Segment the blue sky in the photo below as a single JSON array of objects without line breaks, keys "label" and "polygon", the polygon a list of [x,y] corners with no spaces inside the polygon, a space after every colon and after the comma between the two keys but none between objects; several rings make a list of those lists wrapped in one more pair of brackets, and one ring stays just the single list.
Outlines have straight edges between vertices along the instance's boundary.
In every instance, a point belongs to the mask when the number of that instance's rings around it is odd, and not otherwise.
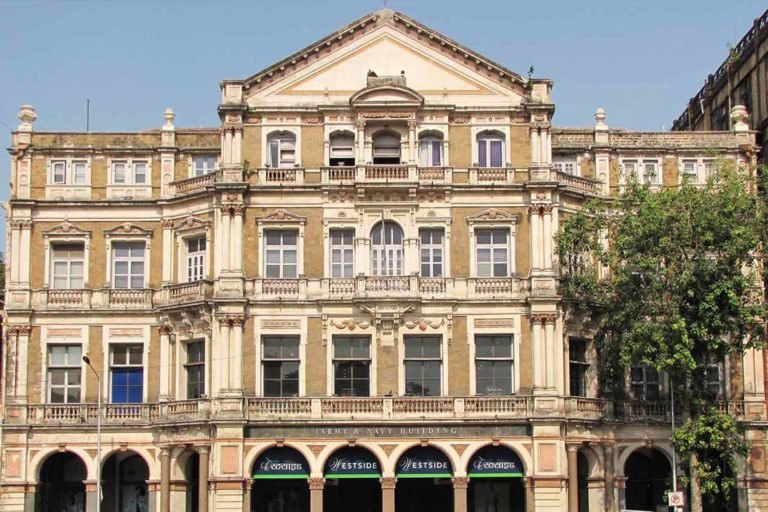
[{"label": "blue sky", "polygon": [[[383,6],[383,0],[132,0],[0,0],[0,129],[6,148],[10,143],[10,130],[17,126],[18,105],[34,104],[39,116],[35,129],[55,131],[84,130],[86,98],[91,100],[91,129],[109,131],[137,130],[161,126],[163,109],[170,106],[176,111],[178,127],[216,126],[220,80],[246,77],[360,17]],[[727,56],[728,44],[735,45],[766,7],[765,0],[559,0],[522,2],[518,0],[388,0],[388,7],[404,13],[521,74],[533,64],[536,76],[555,80],[556,126],[589,126],[597,106],[606,108],[609,125],[642,130],[667,129],[707,78]],[[0,183],[8,183],[8,158],[0,159]],[[0,200],[9,197],[6,185],[0,188]]]}]

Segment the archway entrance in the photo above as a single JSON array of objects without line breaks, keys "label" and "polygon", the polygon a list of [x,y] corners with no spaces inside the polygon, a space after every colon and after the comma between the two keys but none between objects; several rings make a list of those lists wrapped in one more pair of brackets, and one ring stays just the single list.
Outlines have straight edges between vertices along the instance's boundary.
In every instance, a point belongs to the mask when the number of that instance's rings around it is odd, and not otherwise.
[{"label": "archway entrance", "polygon": [[523,482],[524,470],[522,462],[516,453],[508,448],[501,446],[487,446],[477,451],[469,461],[467,473],[470,479],[468,491],[468,512],[522,512],[526,511],[525,492]]},{"label": "archway entrance", "polygon": [[631,454],[627,460],[624,470],[627,478],[626,485],[626,509],[655,511],[661,508],[666,511],[666,503],[664,495],[671,477],[671,467],[668,460],[660,451],[650,448],[640,448]]},{"label": "archway entrance", "polygon": [[309,512],[309,488],[308,484],[309,468],[307,461],[298,451],[287,447],[275,447],[267,450],[255,461],[252,470],[253,485],[251,492],[251,501],[250,508],[251,512]]},{"label": "archway entrance", "polygon": [[588,480],[590,472],[589,462],[585,454],[580,450],[577,455],[577,478],[578,482],[577,486],[578,490],[578,512],[589,512],[589,505],[590,501]]},{"label": "archway entrance", "polygon": [[452,465],[446,455],[436,448],[419,446],[412,448],[404,453],[397,462],[396,471],[397,482],[395,496],[397,512],[443,512],[453,510],[453,489],[451,479],[453,475]]},{"label": "archway entrance", "polygon": [[185,500],[185,512],[197,512],[199,507],[199,453],[191,453],[184,464],[183,472],[186,483]]},{"label": "archway entrance", "polygon": [[381,486],[379,480],[381,473],[380,464],[374,455],[366,449],[358,447],[345,447],[336,451],[327,461],[324,470],[324,476],[326,481],[323,493],[324,510],[331,512],[378,512],[382,511],[381,500]]},{"label": "archway entrance", "polygon": [[85,484],[86,474],[86,467],[80,457],[71,452],[62,452],[51,455],[43,464],[40,473],[40,484],[36,512],[59,512],[63,510],[75,512],[84,512],[86,504]]},{"label": "archway entrance", "polygon": [[102,470],[103,491],[102,512],[108,512],[147,511],[151,510],[151,506],[147,483],[149,476],[149,470],[146,462],[141,456],[132,451],[113,453],[104,463]]}]

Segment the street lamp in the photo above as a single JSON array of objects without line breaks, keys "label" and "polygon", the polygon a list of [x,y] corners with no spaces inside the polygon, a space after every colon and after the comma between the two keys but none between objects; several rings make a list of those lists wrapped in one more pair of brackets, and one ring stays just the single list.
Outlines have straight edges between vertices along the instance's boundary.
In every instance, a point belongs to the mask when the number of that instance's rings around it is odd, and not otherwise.
[{"label": "street lamp", "polygon": [[94,369],[88,356],[83,356],[82,359],[93,372],[96,377],[98,386],[97,391],[97,485],[96,508],[96,512],[101,512],[101,427],[101,375]]}]

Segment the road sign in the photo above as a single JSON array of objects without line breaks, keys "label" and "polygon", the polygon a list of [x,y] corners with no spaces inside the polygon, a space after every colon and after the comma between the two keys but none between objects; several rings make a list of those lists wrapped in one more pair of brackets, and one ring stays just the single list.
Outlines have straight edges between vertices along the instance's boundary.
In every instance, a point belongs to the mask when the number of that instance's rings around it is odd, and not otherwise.
[{"label": "road sign", "polygon": [[683,490],[676,492],[668,492],[668,506],[673,507],[680,507],[685,505],[685,499]]}]

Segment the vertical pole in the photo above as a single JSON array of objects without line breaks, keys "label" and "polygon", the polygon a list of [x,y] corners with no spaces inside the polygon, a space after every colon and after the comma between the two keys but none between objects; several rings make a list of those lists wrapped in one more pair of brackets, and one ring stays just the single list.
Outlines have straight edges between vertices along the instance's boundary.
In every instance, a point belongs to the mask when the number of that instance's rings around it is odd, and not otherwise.
[{"label": "vertical pole", "polygon": [[[675,410],[674,391],[674,387],[672,379],[670,377],[670,390],[671,412],[671,426],[673,433],[675,429]],[[672,456],[672,477],[673,479],[672,484],[673,492],[677,492],[677,485],[676,462],[676,456],[674,446],[672,446],[671,454]],[[678,507],[674,507],[674,512],[680,512],[681,509]]]},{"label": "vertical pole", "polygon": [[570,444],[566,447],[567,451],[568,475],[568,512],[579,512],[578,479],[578,445]]},{"label": "vertical pole", "polygon": [[160,451],[161,471],[161,485],[160,508],[161,512],[170,512],[170,451],[168,447],[162,447]]},{"label": "vertical pole", "polygon": [[453,477],[454,495],[454,512],[467,512],[467,500],[469,477]]},{"label": "vertical pole", "polygon": [[208,512],[208,500],[209,496],[208,491],[209,455],[210,446],[201,446],[199,449],[199,471],[198,480],[199,484],[198,495],[198,512]]},{"label": "vertical pole", "polygon": [[308,484],[310,491],[310,512],[323,512],[323,496],[325,480],[324,478],[320,477],[318,478],[309,478]]}]

